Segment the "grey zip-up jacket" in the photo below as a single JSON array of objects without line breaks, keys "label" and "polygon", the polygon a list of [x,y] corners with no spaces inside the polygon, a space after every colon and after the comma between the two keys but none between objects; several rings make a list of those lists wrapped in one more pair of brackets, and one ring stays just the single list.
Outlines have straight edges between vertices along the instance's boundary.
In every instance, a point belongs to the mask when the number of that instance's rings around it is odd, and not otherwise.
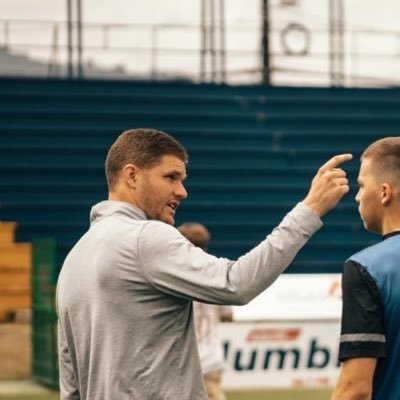
[{"label": "grey zip-up jacket", "polygon": [[58,337],[61,399],[116,400],[207,400],[203,384],[193,320],[191,300],[220,304],[245,304],[267,288],[291,262],[298,251],[322,224],[317,215],[300,202],[262,243],[236,261],[215,257],[194,246],[172,226],[158,221],[148,220],[141,210],[126,203],[105,200],[92,208],[90,229],[77,243],[66,258],[60,274],[57,289]]}]

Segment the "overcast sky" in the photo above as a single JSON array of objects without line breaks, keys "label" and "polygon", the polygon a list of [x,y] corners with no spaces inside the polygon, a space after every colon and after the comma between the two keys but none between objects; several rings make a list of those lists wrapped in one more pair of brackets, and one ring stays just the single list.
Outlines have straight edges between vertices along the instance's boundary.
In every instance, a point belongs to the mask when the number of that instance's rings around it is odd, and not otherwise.
[{"label": "overcast sky", "polygon": [[[194,22],[198,21],[200,5],[200,0],[82,0],[84,15],[84,19],[88,22],[142,22],[153,23],[160,22],[179,23]],[[399,29],[400,1],[394,0],[344,0],[347,23],[351,26],[376,27],[395,29]],[[48,19],[61,21],[65,20],[66,0],[0,0],[0,19]],[[258,18],[261,0],[225,0],[226,16],[228,21],[253,20]],[[298,0],[299,9],[305,7],[309,15],[321,16],[321,12],[329,2],[329,0]],[[270,0],[271,5],[279,5],[281,0]]]},{"label": "overcast sky", "polygon": [[[112,21],[116,22],[133,23],[137,22],[156,23],[162,22],[175,23],[180,23],[197,22],[199,14],[200,4],[199,0],[106,0],[82,0],[84,19],[88,22],[108,22]],[[20,18],[39,19],[65,20],[66,10],[66,0],[0,0],[0,19],[7,19],[9,18],[16,19]],[[245,18],[256,18],[258,13],[259,0],[228,0],[226,3],[226,15],[229,20],[235,20]]]}]

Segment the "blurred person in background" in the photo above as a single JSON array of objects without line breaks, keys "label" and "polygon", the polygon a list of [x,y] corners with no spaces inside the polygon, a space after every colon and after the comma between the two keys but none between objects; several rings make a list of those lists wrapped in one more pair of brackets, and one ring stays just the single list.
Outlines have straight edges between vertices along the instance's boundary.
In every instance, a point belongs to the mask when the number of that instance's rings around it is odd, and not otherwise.
[{"label": "blurred person in background", "polygon": [[400,276],[400,137],[388,137],[372,143],[362,154],[358,180],[359,189],[355,199],[359,205],[359,212],[366,230],[382,235],[382,241],[359,252],[348,259],[345,263],[342,279],[343,303],[339,357],[342,365],[338,381],[332,396],[333,400],[363,399],[384,400],[400,399]]},{"label": "blurred person in background", "polygon": [[176,400],[206,400],[192,311],[192,300],[216,304],[246,304],[272,284],[291,263],[299,250],[322,225],[321,217],[331,210],[349,190],[346,173],[338,166],[352,157],[348,154],[335,156],[319,169],[304,200],[297,204],[262,242],[237,260],[215,257],[194,246],[174,228],[175,214],[180,204],[188,195],[184,185],[188,156],[181,144],[168,134],[152,129],[134,129],[123,132],[109,148],[105,166],[109,194],[108,199],[93,206],[90,215],[90,227],[67,255],[58,278],[56,301],[58,320],[58,350],[61,399]]},{"label": "blurred person in background", "polygon": [[[231,306],[216,305],[197,302],[193,302],[194,318],[199,350],[200,360],[202,370],[207,393],[209,400],[224,400],[225,398],[222,388],[222,379],[224,367],[224,358],[221,339],[218,328],[220,322],[233,322],[233,311]],[[186,223],[181,225],[177,228],[179,232],[191,242],[195,246],[207,251],[210,238],[210,234],[208,230],[204,225],[197,223]]]}]

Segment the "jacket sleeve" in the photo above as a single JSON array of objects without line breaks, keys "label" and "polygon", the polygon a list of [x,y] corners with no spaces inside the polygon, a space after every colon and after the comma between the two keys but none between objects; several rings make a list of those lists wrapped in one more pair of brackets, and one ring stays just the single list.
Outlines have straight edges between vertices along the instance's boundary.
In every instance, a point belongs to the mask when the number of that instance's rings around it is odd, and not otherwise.
[{"label": "jacket sleeve", "polygon": [[297,253],[314,233],[323,225],[317,214],[300,202],[261,243],[236,261],[215,257],[194,246],[187,240],[172,226],[156,221],[149,221],[144,227],[139,238],[138,247],[139,254],[143,267],[143,272],[150,284],[160,290],[169,294],[193,300],[218,304],[246,304],[273,283],[276,279],[289,265],[293,260]]},{"label": "jacket sleeve", "polygon": [[58,320],[58,348],[59,368],[60,390],[60,400],[79,400],[81,399],[75,376],[69,352],[67,343],[63,329],[60,320]]}]

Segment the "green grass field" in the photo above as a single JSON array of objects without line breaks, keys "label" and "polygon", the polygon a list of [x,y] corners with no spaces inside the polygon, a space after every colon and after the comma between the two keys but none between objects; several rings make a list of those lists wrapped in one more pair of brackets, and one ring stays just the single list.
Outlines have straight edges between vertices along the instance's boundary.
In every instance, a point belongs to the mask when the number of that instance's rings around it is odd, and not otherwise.
[{"label": "green grass field", "polygon": [[[232,392],[226,392],[226,400],[329,400],[331,392],[330,390],[277,390],[275,391],[254,391]],[[32,395],[33,396],[26,395],[12,396],[0,395],[0,400],[54,400],[59,399],[58,393],[50,393],[52,394]]]},{"label": "green grass field", "polygon": [[227,392],[226,395],[227,400],[329,400],[331,394],[331,390],[276,390],[272,391],[259,391]]}]

